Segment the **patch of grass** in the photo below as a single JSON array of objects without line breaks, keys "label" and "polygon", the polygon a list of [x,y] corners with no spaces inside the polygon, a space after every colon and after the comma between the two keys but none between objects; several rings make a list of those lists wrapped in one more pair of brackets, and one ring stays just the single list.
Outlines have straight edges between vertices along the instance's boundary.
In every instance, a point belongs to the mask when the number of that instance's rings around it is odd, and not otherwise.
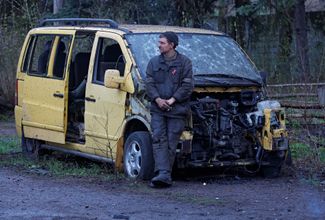
[{"label": "patch of grass", "polygon": [[323,175],[324,175],[325,171],[325,149],[320,147],[320,148],[317,147],[313,145],[309,145],[302,143],[297,142],[297,143],[290,144],[293,161],[297,170],[299,174],[302,174],[303,180],[307,183],[311,184],[312,185],[319,185]]},{"label": "patch of grass", "polygon": [[6,122],[11,121],[15,120],[14,119],[14,117],[12,113],[7,113],[5,112],[4,114],[0,114],[0,121]]},{"label": "patch of grass", "polygon": [[49,158],[51,159],[47,160],[40,161],[38,165],[44,169],[48,170],[50,173],[56,176],[95,176],[108,175],[108,174],[104,168],[99,165],[95,163],[88,163],[84,164],[81,162],[70,162],[57,160],[56,158]]},{"label": "patch of grass", "polygon": [[86,159],[69,156],[55,153],[51,155],[47,155],[43,156],[38,160],[32,160],[26,157],[21,154],[21,140],[16,136],[0,136],[0,165],[7,166],[13,166],[37,172],[39,171],[42,173],[47,173],[54,176],[86,176],[90,177],[99,176],[107,178],[113,178],[113,169],[108,169],[101,164],[90,161]]},{"label": "patch of grass", "polygon": [[0,139],[0,165],[7,166],[13,166],[37,172],[40,171],[43,173],[47,173],[51,175],[58,176],[87,176],[91,177],[95,176],[99,176],[107,178],[113,178],[113,170],[108,168],[101,164],[93,162],[88,160],[67,155],[62,156],[62,154],[56,153],[49,155],[42,156],[37,160],[32,160],[26,157],[21,154],[21,143],[20,139],[16,136],[2,136]]},{"label": "patch of grass", "polygon": [[47,155],[46,157],[42,157],[38,160],[32,160],[28,158],[21,154],[11,155],[12,156],[0,158],[0,165],[7,166],[12,166],[27,170],[35,173],[44,175],[45,174],[55,176],[67,176],[90,177],[96,177],[113,179],[114,175],[112,170],[105,169],[104,165],[92,162],[86,160],[80,159],[76,162],[73,158],[71,163],[70,159],[67,156],[65,160],[59,159],[51,155]]},{"label": "patch of grass", "polygon": [[309,146],[303,143],[294,143],[290,145],[292,157],[294,159],[302,159],[306,157],[306,156],[310,156],[311,155],[311,151]]},{"label": "patch of grass", "polygon": [[0,137],[0,154],[6,154],[10,153],[22,151],[20,149],[20,139],[16,136],[2,136],[4,137]]},{"label": "patch of grass", "polygon": [[298,119],[293,119],[287,120],[286,118],[286,125],[287,125],[293,129],[297,129],[302,128],[302,126]]},{"label": "patch of grass", "polygon": [[325,164],[325,148],[320,148],[320,161]]},{"label": "patch of grass", "polygon": [[312,176],[307,177],[309,178],[302,178],[300,181],[307,184],[315,186],[319,186],[321,181],[320,180],[319,178],[316,178]]},{"label": "patch of grass", "polygon": [[320,162],[325,164],[325,149],[323,148],[315,148],[306,144],[297,142],[299,143],[294,143],[290,145],[292,157],[293,159],[302,160],[303,160],[310,157],[316,157],[317,160],[318,158]]},{"label": "patch of grass", "polygon": [[0,164],[4,166],[10,166],[26,168],[32,167],[34,165],[34,161],[28,159],[21,154],[16,154],[18,155],[14,155],[7,157],[2,157],[0,160]]}]

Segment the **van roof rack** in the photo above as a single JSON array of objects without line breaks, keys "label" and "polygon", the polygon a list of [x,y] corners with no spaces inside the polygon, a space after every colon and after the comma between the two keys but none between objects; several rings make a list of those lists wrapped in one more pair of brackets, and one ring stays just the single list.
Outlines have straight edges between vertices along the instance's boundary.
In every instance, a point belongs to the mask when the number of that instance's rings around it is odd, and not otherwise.
[{"label": "van roof rack", "polygon": [[45,26],[49,23],[58,23],[71,26],[75,26],[81,23],[92,24],[100,24],[98,23],[108,24],[110,28],[118,28],[118,24],[116,21],[109,19],[103,19],[85,18],[60,18],[56,19],[45,19],[41,21],[39,25],[40,27]]}]

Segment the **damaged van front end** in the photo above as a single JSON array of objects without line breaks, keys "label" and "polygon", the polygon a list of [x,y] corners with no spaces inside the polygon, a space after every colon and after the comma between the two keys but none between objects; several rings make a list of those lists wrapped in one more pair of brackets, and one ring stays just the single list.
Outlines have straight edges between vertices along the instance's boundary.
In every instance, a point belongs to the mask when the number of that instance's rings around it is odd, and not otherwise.
[{"label": "damaged van front end", "polygon": [[[277,176],[288,153],[288,135],[285,125],[285,110],[281,107],[279,102],[274,100],[268,100],[264,92],[265,85],[260,74],[244,52],[240,48],[237,43],[227,36],[219,34],[179,33],[180,44],[177,50],[192,59],[195,87],[190,100],[191,110],[187,119],[187,125],[177,148],[176,164],[177,168],[198,167],[243,166],[252,168],[252,171],[261,171],[267,176]],[[129,34],[127,39],[138,66],[142,79],[135,79],[138,89],[131,100],[137,99],[145,106],[149,116],[149,103],[144,93],[144,83],[146,63],[155,54],[152,49],[158,36],[154,33],[147,33],[143,34]],[[139,105],[132,107],[130,108],[137,109]],[[151,118],[146,116],[148,122]]]}]

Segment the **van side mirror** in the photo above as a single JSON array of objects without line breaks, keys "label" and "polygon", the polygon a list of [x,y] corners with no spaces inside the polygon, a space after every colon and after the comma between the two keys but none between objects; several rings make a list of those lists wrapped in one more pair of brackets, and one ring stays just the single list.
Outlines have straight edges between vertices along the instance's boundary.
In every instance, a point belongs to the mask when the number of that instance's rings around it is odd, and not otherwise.
[{"label": "van side mirror", "polygon": [[263,84],[266,86],[267,84],[267,79],[268,73],[264,71],[261,71],[259,72],[262,79]]},{"label": "van side mirror", "polygon": [[120,74],[119,70],[115,69],[108,69],[105,71],[104,80],[104,86],[108,88],[121,89],[119,90],[124,91],[133,94],[135,90],[131,74],[127,74],[125,77],[121,77]]},{"label": "van side mirror", "polygon": [[124,81],[123,77],[120,76],[120,74],[119,70],[113,69],[107,69],[105,72],[104,79],[104,83],[105,87],[110,88],[119,88],[120,86]]}]

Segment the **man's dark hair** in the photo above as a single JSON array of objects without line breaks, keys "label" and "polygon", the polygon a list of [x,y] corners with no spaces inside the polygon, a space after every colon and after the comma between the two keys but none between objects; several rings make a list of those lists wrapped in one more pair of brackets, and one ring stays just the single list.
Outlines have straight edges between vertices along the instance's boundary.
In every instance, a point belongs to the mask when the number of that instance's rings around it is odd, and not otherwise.
[{"label": "man's dark hair", "polygon": [[171,31],[166,31],[168,32],[165,32],[161,34],[160,34],[159,38],[166,38],[169,43],[173,43],[174,45],[174,50],[178,45],[178,36],[176,35],[177,34]]}]

